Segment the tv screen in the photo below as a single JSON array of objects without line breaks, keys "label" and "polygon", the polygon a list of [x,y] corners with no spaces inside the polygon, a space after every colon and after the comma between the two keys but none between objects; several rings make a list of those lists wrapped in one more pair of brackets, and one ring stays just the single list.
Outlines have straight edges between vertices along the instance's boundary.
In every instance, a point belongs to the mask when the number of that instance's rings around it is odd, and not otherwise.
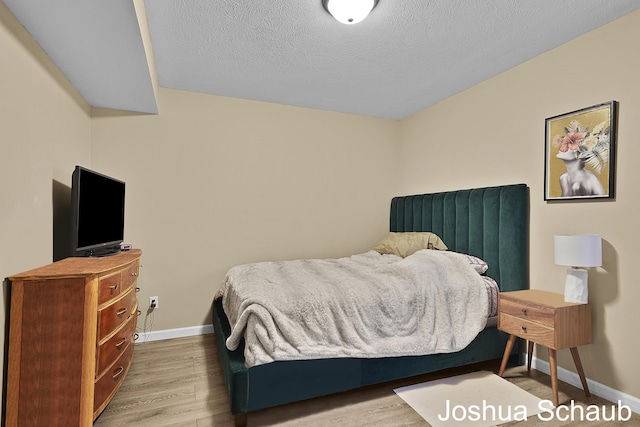
[{"label": "tv screen", "polygon": [[72,178],[71,206],[72,220],[71,226],[72,232],[71,240],[73,256],[100,256],[118,253],[124,237],[125,182],[118,180],[80,166],[76,166]]}]

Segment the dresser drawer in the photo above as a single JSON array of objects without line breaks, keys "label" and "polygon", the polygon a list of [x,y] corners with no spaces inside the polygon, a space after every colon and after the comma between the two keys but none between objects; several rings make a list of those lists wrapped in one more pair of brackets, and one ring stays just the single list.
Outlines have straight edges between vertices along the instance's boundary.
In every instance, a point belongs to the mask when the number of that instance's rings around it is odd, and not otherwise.
[{"label": "dresser drawer", "polygon": [[100,278],[98,286],[99,289],[98,304],[103,305],[121,294],[126,292],[136,281],[139,273],[139,262],[135,262],[116,273]]},{"label": "dresser drawer", "polygon": [[131,364],[133,353],[134,345],[129,345],[120,356],[95,383],[94,398],[94,417],[102,411],[116,391],[123,380]]},{"label": "dresser drawer", "polygon": [[551,348],[555,348],[554,339],[554,329],[536,322],[507,314],[501,311],[499,317],[499,329],[505,332],[519,337]]},{"label": "dresser drawer", "polygon": [[139,261],[131,264],[128,268],[122,271],[122,279],[123,289],[127,289],[135,283],[139,274]]},{"label": "dresser drawer", "polygon": [[499,301],[499,312],[507,314],[525,320],[538,323],[541,325],[547,326],[553,328],[555,319],[555,310],[551,307],[529,304],[518,301],[512,301],[506,298],[501,298]]},{"label": "dresser drawer", "polygon": [[137,310],[137,295],[133,288],[130,288],[125,294],[111,304],[103,308],[98,311],[98,342],[101,342],[127,320]]},{"label": "dresser drawer", "polygon": [[136,316],[131,314],[121,329],[116,332],[113,336],[103,343],[98,346],[98,359],[96,367],[96,377],[100,376],[119,355],[123,353],[129,345],[133,345],[136,327]]},{"label": "dresser drawer", "polygon": [[98,285],[98,304],[100,305],[105,303],[115,298],[120,295],[123,289],[122,282],[121,272],[119,270],[118,272],[105,277],[100,277]]}]

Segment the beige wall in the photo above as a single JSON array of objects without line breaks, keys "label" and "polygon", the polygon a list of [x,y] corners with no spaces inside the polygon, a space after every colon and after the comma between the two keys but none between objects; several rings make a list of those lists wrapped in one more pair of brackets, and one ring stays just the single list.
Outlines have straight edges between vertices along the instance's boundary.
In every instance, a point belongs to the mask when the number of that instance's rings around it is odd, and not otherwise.
[{"label": "beige wall", "polygon": [[[15,19],[4,4],[0,3],[0,147],[0,238],[0,278],[53,262],[53,198],[71,185],[71,175],[75,163],[90,162],[90,111],[88,106]],[[6,339],[5,320],[8,306],[7,285],[3,284],[3,302],[0,306],[0,316],[3,326],[0,330],[1,343]],[[4,363],[2,351],[0,361]]]},{"label": "beige wall", "polygon": [[[149,296],[158,295],[160,308],[154,314],[153,331],[210,324],[210,304],[228,269],[235,264],[255,261],[311,257],[336,257],[367,250],[387,233],[389,203],[396,184],[396,147],[400,122],[166,89],[159,89],[160,114],[156,116],[125,114],[110,110],[95,110],[93,114],[92,141],[92,166],[127,182],[127,198],[125,239],[143,250],[143,269],[140,279],[140,305],[145,315]],[[138,324],[144,327],[144,314]]]},{"label": "beige wall", "polygon": [[[406,193],[445,190],[521,182],[527,183],[531,190],[531,275],[531,287],[558,292],[563,291],[565,267],[555,265],[553,258],[553,234],[599,233],[603,239],[603,268],[590,271],[590,298],[593,316],[593,344],[580,349],[587,377],[640,398],[640,372],[634,363],[640,348],[634,332],[640,320],[640,296],[636,267],[640,229],[636,223],[640,205],[640,182],[637,163],[640,153],[636,127],[640,113],[640,57],[636,46],[640,33],[640,12],[635,12],[412,116],[401,123],[399,192]],[[619,122],[617,143],[616,200],[610,201],[548,203],[543,200],[545,118],[612,100],[619,100]],[[575,371],[570,356],[563,350],[559,362],[562,367]],[[546,359],[546,350],[536,353]]]}]

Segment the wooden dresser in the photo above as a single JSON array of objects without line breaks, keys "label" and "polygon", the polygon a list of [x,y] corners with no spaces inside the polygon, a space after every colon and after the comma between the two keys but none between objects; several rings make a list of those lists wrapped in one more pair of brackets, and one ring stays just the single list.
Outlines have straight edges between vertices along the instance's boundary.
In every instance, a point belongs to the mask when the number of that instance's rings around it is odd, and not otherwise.
[{"label": "wooden dresser", "polygon": [[11,295],[6,407],[6,426],[90,426],[112,398],[121,384],[132,361],[137,315],[137,279],[139,272],[141,250],[132,250],[115,255],[99,258],[69,258],[29,271],[9,277],[11,284]]}]

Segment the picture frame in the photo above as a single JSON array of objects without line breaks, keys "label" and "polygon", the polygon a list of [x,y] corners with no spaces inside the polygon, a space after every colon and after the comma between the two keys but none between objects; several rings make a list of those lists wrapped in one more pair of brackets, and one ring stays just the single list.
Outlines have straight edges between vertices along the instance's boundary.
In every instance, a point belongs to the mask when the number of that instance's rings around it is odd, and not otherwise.
[{"label": "picture frame", "polygon": [[607,199],[614,199],[615,179],[615,161],[617,101],[610,101],[545,119],[545,168],[544,201],[564,200]]}]

